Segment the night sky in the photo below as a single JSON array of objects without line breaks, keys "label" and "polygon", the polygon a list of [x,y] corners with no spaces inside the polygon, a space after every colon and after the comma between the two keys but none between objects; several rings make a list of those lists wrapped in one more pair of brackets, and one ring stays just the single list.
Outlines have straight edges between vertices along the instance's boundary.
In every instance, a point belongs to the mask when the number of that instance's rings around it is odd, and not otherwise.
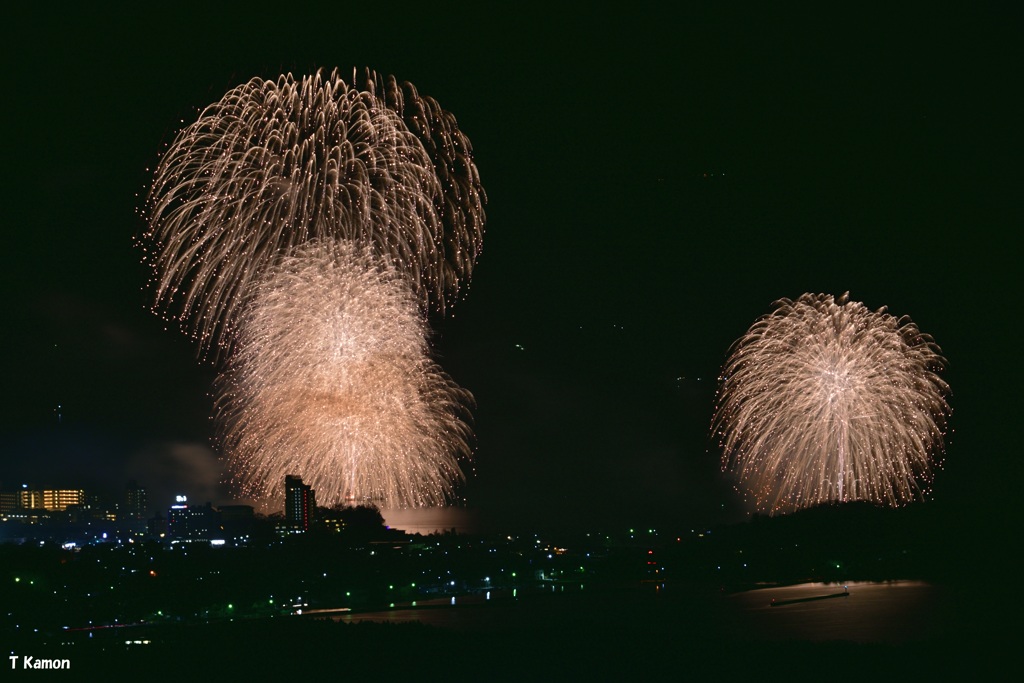
[{"label": "night sky", "polygon": [[148,311],[150,296],[133,238],[144,226],[137,212],[160,151],[201,108],[250,78],[365,66],[410,82],[454,114],[473,144],[488,202],[484,247],[468,291],[448,319],[431,318],[438,362],[475,397],[475,463],[462,493],[467,506],[494,524],[700,524],[742,519],[747,512],[719,470],[719,452],[708,436],[718,371],[732,343],[779,298],[827,292],[910,317],[943,348],[953,410],[944,468],[937,473],[931,506],[965,527],[1015,510],[1017,455],[1010,445],[1016,407],[1019,220],[1010,220],[1019,171],[1018,17],[975,9],[961,16],[875,15],[833,10],[817,16],[679,9],[527,13],[522,7],[390,5],[324,10],[288,5],[269,15],[180,3],[111,14],[89,7],[16,17],[5,23],[5,263],[2,272],[4,405],[0,417],[0,483],[120,490],[131,477],[154,492],[153,508],[177,491],[218,504],[232,499],[210,443],[213,365],[197,358],[198,346]]}]

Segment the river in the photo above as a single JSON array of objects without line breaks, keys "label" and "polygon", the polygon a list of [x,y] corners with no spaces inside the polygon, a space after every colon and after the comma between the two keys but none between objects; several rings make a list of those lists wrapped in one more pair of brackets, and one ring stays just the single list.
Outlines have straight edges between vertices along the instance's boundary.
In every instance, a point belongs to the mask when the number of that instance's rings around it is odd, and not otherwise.
[{"label": "river", "polygon": [[708,594],[657,583],[624,590],[589,590],[577,583],[525,590],[484,592],[472,595],[440,598],[378,611],[332,615],[336,620],[347,622],[417,622],[446,629],[508,631],[543,626],[555,630],[603,628],[609,624],[663,625],[665,629],[765,641],[842,641],[891,644],[938,639],[952,635],[957,625],[955,594],[944,587],[921,581],[895,581],[887,582],[852,582],[845,585],[816,583],[771,587],[734,593]]}]

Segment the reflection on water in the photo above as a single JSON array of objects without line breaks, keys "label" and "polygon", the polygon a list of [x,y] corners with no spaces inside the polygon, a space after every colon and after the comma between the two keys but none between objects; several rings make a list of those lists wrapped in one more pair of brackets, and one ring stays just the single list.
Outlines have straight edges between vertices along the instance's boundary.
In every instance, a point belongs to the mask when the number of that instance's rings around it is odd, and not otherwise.
[{"label": "reflection on water", "polygon": [[896,581],[879,583],[857,582],[847,584],[849,595],[841,597],[824,597],[843,593],[844,585],[814,583],[768,588],[733,594],[725,597],[729,607],[726,620],[733,628],[755,634],[758,639],[783,640],[878,642],[895,643],[930,639],[947,635],[951,617],[949,599],[938,586],[920,581]]},{"label": "reflection on water", "polygon": [[635,624],[709,636],[761,641],[844,641],[862,643],[901,643],[930,640],[948,635],[952,624],[950,598],[941,587],[916,580],[879,583],[858,582],[847,584],[849,593],[846,597],[813,599],[844,592],[843,585],[814,583],[761,589],[731,594],[695,595],[691,590],[656,584],[625,592],[588,591],[581,585],[554,586],[527,590],[499,591],[431,600],[389,610],[339,616],[339,621],[416,622],[448,629],[482,631],[533,629],[540,625],[553,629],[631,628]]},{"label": "reflection on water", "polygon": [[444,533],[452,530],[461,534],[476,534],[479,530],[476,512],[465,508],[447,507],[434,507],[415,509],[382,509],[381,513],[387,526],[411,534],[420,534],[427,535],[435,533]]}]

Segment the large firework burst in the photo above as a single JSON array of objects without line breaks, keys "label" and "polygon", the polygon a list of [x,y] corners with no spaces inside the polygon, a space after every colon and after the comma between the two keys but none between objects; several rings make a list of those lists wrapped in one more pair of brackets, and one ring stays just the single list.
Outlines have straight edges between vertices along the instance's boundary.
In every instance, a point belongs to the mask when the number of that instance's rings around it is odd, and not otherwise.
[{"label": "large firework burst", "polygon": [[783,299],[774,303],[774,311],[758,320],[733,346],[722,373],[712,429],[723,450],[723,468],[734,472],[759,509],[774,513],[832,501],[866,500],[895,507],[925,496],[933,476],[933,462],[942,451],[949,409],[947,384],[938,376],[946,364],[939,347],[907,317],[897,319],[882,308],[874,312],[845,295],[804,294],[795,301]]},{"label": "large firework burst", "polygon": [[485,200],[468,138],[459,130],[455,117],[410,85],[368,70],[346,82],[335,71],[326,77],[320,72],[297,81],[290,73],[272,81],[256,78],[230,91],[177,136],[160,161],[144,208],[149,227],[139,240],[153,272],[156,308],[198,338],[204,350],[230,345],[236,316],[259,277],[281,255],[312,239],[341,239],[372,247],[405,275],[424,306],[444,311],[469,276],[481,249]]},{"label": "large firework burst", "polygon": [[298,473],[316,490],[318,502],[328,505],[348,501],[371,502],[385,508],[433,506],[449,502],[455,484],[464,477],[458,462],[470,455],[467,407],[473,399],[431,360],[426,336],[428,331],[411,288],[392,266],[363,247],[328,242],[307,244],[281,260],[264,275],[240,318],[237,341],[219,380],[218,416],[221,443],[236,481],[248,493],[262,499],[279,489],[286,473]]},{"label": "large firework burst", "polygon": [[353,499],[393,507],[445,504],[462,476],[459,460],[469,455],[467,409],[472,399],[432,362],[427,341],[426,313],[451,305],[470,274],[481,249],[485,200],[469,142],[451,114],[407,83],[366,70],[346,80],[320,72],[298,80],[287,74],[274,81],[254,79],[230,91],[177,136],[160,160],[144,209],[148,227],[138,241],[152,274],[156,310],[199,338],[201,351],[228,358],[218,382],[217,433],[236,482],[248,493],[264,498],[277,490],[285,473],[298,472],[330,504]]}]

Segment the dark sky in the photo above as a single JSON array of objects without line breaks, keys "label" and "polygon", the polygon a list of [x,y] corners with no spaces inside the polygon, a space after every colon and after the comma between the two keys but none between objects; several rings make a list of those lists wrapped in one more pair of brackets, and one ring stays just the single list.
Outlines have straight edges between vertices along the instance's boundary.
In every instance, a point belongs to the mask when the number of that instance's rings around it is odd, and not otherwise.
[{"label": "dark sky", "polygon": [[249,77],[366,66],[411,82],[453,113],[472,142],[488,199],[486,236],[470,289],[448,320],[432,319],[439,362],[475,399],[476,465],[463,492],[467,505],[497,523],[551,519],[578,525],[625,518],[674,525],[742,518],[742,507],[719,471],[719,454],[708,438],[716,376],[730,346],[777,298],[849,291],[853,300],[911,318],[940,345],[949,362],[953,429],[932,505],[977,521],[1012,509],[1017,465],[1009,440],[1016,387],[1019,220],[1010,220],[1019,178],[1017,17],[984,10],[941,16],[870,16],[854,11],[793,16],[701,9],[529,13],[519,5],[494,10],[489,3],[306,9],[303,2],[271,15],[178,4],[114,14],[92,8],[30,14],[5,22],[5,264],[2,270],[4,403],[0,425],[0,484],[79,485],[120,489],[131,476],[162,496],[183,488],[194,498],[226,502],[231,494],[214,485],[222,469],[209,445],[212,365],[198,361],[196,345],[149,313],[144,271],[131,239],[142,227],[137,210],[159,152],[197,111]]}]

